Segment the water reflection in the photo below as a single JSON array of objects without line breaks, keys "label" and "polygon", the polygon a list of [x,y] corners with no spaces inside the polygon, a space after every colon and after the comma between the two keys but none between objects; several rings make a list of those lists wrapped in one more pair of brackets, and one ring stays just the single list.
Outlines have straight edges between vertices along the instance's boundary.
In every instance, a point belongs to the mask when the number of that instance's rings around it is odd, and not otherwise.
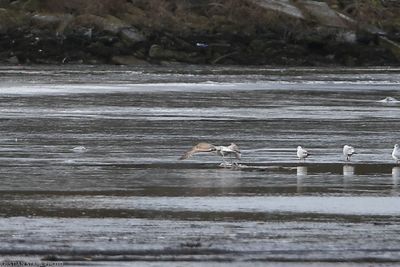
[{"label": "water reflection", "polygon": [[354,170],[355,170],[354,166],[350,165],[343,165],[343,176],[353,176],[354,174]]},{"label": "water reflection", "polygon": [[302,193],[303,191],[303,178],[307,176],[307,173],[308,171],[306,166],[297,166],[297,193]]},{"label": "water reflection", "polygon": [[351,187],[351,177],[354,176],[354,166],[350,165],[343,165],[343,188],[347,188]]},{"label": "water reflection", "polygon": [[[76,248],[76,255],[99,251],[106,256],[120,252],[149,251],[157,262],[160,249],[173,247],[177,259],[226,259],[238,262],[279,257],[282,261],[307,260],[311,263],[325,258],[352,263],[356,258],[366,262],[372,258],[400,262],[397,220],[399,198],[387,198],[391,189],[395,197],[399,195],[400,168],[392,169],[393,181],[389,174],[386,140],[396,140],[399,133],[392,128],[400,123],[398,108],[372,104],[384,90],[389,91],[400,82],[400,70],[366,71],[335,69],[331,71],[306,69],[296,70],[275,69],[270,71],[236,68],[231,72],[230,67],[194,70],[190,67],[180,71],[169,66],[161,69],[107,69],[93,72],[93,68],[74,66],[60,69],[40,66],[28,74],[11,74],[0,69],[0,118],[3,123],[0,154],[1,177],[0,220],[0,249],[14,253],[34,251],[47,255]],[[191,162],[180,162],[176,160],[187,147],[200,140],[224,144],[225,140],[234,141],[249,152],[248,162],[271,164],[285,167],[235,170],[218,168],[216,157],[194,157]],[[338,163],[335,147],[341,147],[345,136],[352,143],[362,140],[364,146],[375,148],[364,158],[374,164],[357,164],[357,174],[366,173],[356,178],[351,166]],[[315,148],[330,147],[308,164],[299,168],[291,151],[300,140]],[[69,149],[82,144],[89,149],[84,153],[74,153]],[[232,251],[246,251],[234,258]],[[343,179],[349,189],[340,188]],[[295,178],[292,166],[298,167]],[[151,261],[148,265],[165,265]]]},{"label": "water reflection", "polygon": [[300,176],[307,176],[307,167],[305,166],[297,166],[297,174],[298,178]]},{"label": "water reflection", "polygon": [[[234,192],[239,191],[242,186],[243,173],[231,169],[223,168],[217,169],[207,169],[187,170],[175,171],[168,170],[168,174],[166,174],[161,178],[153,182],[151,186],[158,185],[155,183],[159,183],[163,182],[164,186],[166,185],[174,187],[179,187],[184,186],[189,188],[195,193],[203,194],[207,192],[230,193]],[[157,171],[152,174],[157,175]],[[168,182],[164,181],[167,180]]]},{"label": "water reflection", "polygon": [[393,167],[392,170],[393,186],[394,189],[397,189],[399,184],[400,176],[400,167]]}]

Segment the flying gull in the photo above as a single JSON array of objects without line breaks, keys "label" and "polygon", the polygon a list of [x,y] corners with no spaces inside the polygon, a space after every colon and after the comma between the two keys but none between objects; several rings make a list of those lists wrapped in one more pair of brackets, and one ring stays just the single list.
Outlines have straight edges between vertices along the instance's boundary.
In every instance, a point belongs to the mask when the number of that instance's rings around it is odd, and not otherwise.
[{"label": "flying gull", "polygon": [[233,160],[232,156],[233,156],[237,159],[241,159],[241,153],[237,145],[233,143],[232,143],[228,146],[215,146],[211,144],[207,143],[199,143],[186,152],[178,159],[183,160],[184,160],[189,158],[198,153],[210,153],[210,152],[222,157],[224,166],[228,166],[229,165],[224,157],[229,156],[231,160],[231,164],[233,164]]}]

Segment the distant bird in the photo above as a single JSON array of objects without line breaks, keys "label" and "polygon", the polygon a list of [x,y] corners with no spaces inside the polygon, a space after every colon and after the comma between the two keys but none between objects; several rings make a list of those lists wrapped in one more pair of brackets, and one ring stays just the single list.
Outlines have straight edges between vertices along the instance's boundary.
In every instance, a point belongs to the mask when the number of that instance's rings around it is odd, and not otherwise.
[{"label": "distant bird", "polygon": [[395,144],[394,147],[392,154],[392,158],[398,163],[400,163],[400,148],[398,144]]},{"label": "distant bird", "polygon": [[305,158],[307,158],[310,154],[309,152],[300,146],[298,146],[297,149],[297,156],[299,159],[300,160],[305,160]]},{"label": "distant bird", "polygon": [[195,154],[197,153],[210,152],[222,157],[223,160],[225,165],[228,165],[225,159],[225,156],[230,156],[232,162],[233,158],[231,157],[233,156],[237,159],[241,159],[241,153],[237,145],[233,143],[232,143],[228,146],[215,146],[211,144],[207,143],[199,143],[183,154],[179,159],[180,160],[184,160],[189,158]]},{"label": "distant bird", "polygon": [[388,104],[395,103],[399,103],[400,101],[393,97],[387,97],[383,99],[376,102],[385,103],[390,103]]},{"label": "distant bird", "polygon": [[75,147],[71,150],[74,152],[83,152],[87,150],[87,148],[83,146],[79,146]]},{"label": "distant bird", "polygon": [[197,47],[202,48],[207,48],[209,45],[206,43],[197,42],[196,45]]},{"label": "distant bird", "polygon": [[350,159],[353,154],[357,154],[357,152],[355,152],[355,150],[353,146],[348,145],[344,145],[343,150],[343,154],[346,158],[347,161],[350,161]]}]

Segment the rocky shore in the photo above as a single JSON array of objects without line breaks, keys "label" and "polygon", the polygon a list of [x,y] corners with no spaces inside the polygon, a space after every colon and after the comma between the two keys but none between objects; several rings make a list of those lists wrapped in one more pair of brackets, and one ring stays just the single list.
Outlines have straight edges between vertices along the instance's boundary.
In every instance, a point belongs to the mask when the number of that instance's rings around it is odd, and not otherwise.
[{"label": "rocky shore", "polygon": [[107,0],[67,1],[45,0],[0,0],[0,63],[7,64],[143,64],[161,64],[167,62],[179,62],[195,64],[241,64],[250,65],[317,66],[333,65],[352,66],[387,65],[400,66],[400,5],[397,1],[371,0],[362,1],[342,0],[319,1],[301,0],[228,0],[224,1],[210,0],[167,1],[163,0]]}]

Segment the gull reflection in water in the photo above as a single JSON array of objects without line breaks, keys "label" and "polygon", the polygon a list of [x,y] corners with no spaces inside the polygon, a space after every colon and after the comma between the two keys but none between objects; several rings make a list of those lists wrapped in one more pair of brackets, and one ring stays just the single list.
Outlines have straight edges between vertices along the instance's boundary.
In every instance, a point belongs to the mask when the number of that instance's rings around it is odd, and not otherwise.
[{"label": "gull reflection in water", "polygon": [[307,167],[305,166],[297,166],[297,176],[307,176]]},{"label": "gull reflection in water", "polygon": [[302,193],[303,183],[303,178],[307,176],[307,167],[303,166],[297,166],[297,193]]},{"label": "gull reflection in water", "polygon": [[343,176],[353,176],[354,174],[354,170],[355,170],[354,166],[350,165],[343,165]]},{"label": "gull reflection in water", "polygon": [[351,177],[354,176],[354,166],[350,165],[343,165],[343,187],[346,188],[350,187],[351,185]]},{"label": "gull reflection in water", "polygon": [[400,167],[393,167],[392,170],[393,186],[393,188],[398,188],[400,177]]}]

